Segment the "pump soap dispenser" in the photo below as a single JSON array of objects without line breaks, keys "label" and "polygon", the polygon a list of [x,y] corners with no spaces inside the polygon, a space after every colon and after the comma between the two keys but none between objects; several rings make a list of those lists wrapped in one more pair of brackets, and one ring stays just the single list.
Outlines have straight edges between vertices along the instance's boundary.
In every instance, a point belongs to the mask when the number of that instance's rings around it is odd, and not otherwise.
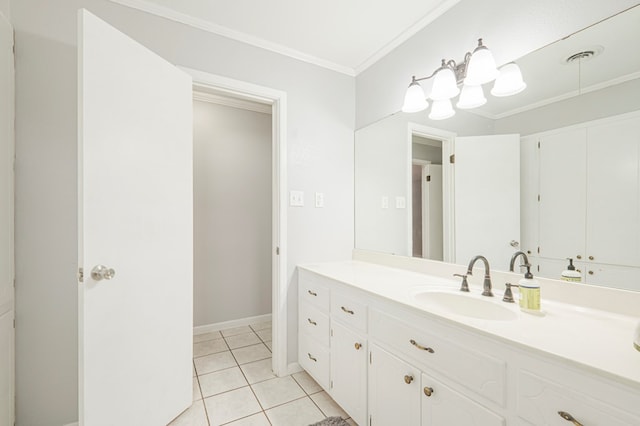
[{"label": "pump soap dispenser", "polygon": [[580,272],[578,272],[573,264],[573,259],[571,258],[567,258],[568,261],[569,259],[569,265],[568,265],[566,270],[564,270],[561,274],[561,280],[567,281],[570,282],[581,282],[581,276]]},{"label": "pump soap dispenser", "polygon": [[539,282],[535,280],[530,270],[530,265],[526,265],[527,271],[524,276],[524,278],[519,281],[520,305],[521,310],[532,313],[540,314],[540,287]]}]

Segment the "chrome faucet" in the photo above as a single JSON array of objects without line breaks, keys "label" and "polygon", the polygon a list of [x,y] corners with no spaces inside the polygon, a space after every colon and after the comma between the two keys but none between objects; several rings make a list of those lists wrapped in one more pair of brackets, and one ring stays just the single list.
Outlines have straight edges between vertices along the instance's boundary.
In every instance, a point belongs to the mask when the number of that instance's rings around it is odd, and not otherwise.
[{"label": "chrome faucet", "polygon": [[482,295],[484,296],[493,297],[491,280],[490,273],[490,268],[488,260],[484,256],[478,255],[472,258],[468,266],[467,275],[472,275],[472,270],[474,265],[477,260],[482,260],[484,264],[485,268],[485,273],[483,285],[483,290]]},{"label": "chrome faucet", "polygon": [[517,257],[521,255],[523,257],[525,264],[521,266],[530,266],[530,264],[527,256],[524,252],[520,251],[516,251],[511,258],[509,271],[514,272],[514,267]]}]

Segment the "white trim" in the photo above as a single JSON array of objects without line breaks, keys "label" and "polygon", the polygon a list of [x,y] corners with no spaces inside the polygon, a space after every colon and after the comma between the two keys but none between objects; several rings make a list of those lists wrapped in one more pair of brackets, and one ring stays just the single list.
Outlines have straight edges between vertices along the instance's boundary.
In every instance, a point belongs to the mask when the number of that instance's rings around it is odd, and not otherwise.
[{"label": "white trim", "polygon": [[[409,122],[407,126],[408,156],[408,164],[412,165],[412,151],[413,135],[442,141],[442,160],[443,196],[443,262],[455,263],[455,254],[454,195],[455,188],[454,181],[454,170],[453,165],[449,162],[449,158],[454,152],[456,133],[422,125],[417,123]],[[408,231],[408,235],[409,253],[412,253],[413,242],[412,241],[412,202],[411,197],[407,197]],[[409,191],[411,190],[412,180],[411,168],[409,165],[408,180],[408,185]]]},{"label": "white trim", "polygon": [[355,68],[355,75],[358,75],[373,65],[378,61],[409,39],[458,3],[461,0],[446,0],[437,6],[418,21],[400,34],[395,38]]},{"label": "white trim", "polygon": [[109,0],[109,1],[158,16],[176,22],[248,44],[305,62],[354,77],[356,74],[353,68],[338,64],[288,47],[253,36],[182,13],[167,7],[161,6],[145,0]]},{"label": "white trim", "polygon": [[79,426],[79,423],[77,422],[73,422],[75,423],[70,423],[62,426]]},{"label": "white trim", "polygon": [[[273,133],[272,142],[273,163],[272,168],[272,203],[273,207],[272,218],[272,250],[272,314],[273,348],[272,366],[274,373],[278,376],[286,376],[288,369],[287,362],[288,346],[287,323],[288,316],[287,291],[287,135],[287,96],[286,92],[204,72],[184,67],[178,67],[192,76],[194,88],[201,89],[211,92],[227,94],[237,98],[247,99],[272,105],[272,129]],[[279,247],[279,256],[275,251]]]},{"label": "white trim", "polygon": [[259,103],[254,101],[250,101],[242,99],[232,98],[228,96],[222,96],[210,93],[198,92],[194,92],[193,99],[198,101],[207,102],[219,105],[265,114],[271,114],[272,108],[270,104]]},{"label": "white trim", "polygon": [[296,362],[292,363],[290,363],[287,368],[287,375],[291,375],[296,373],[304,371],[300,364]]},{"label": "white trim", "polygon": [[193,335],[198,335],[226,329],[238,327],[245,326],[262,322],[272,321],[272,314],[265,314],[261,315],[216,323],[198,326],[194,326],[193,331]]},{"label": "white trim", "polygon": [[598,119],[592,120],[571,125],[548,130],[529,134],[522,134],[520,138],[527,137],[543,137],[548,136],[562,132],[601,125],[632,118],[640,118],[640,109],[635,111],[629,112]]}]

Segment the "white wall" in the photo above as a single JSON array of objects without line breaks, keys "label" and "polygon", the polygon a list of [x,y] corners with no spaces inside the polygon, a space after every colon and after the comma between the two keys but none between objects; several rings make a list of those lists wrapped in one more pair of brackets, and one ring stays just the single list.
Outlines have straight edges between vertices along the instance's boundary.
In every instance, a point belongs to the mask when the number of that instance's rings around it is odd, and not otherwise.
[{"label": "white wall", "polygon": [[16,30],[17,140],[16,188],[17,362],[17,421],[22,426],[61,425],[77,420],[77,340],[76,133],[76,9],[85,7],[169,60],[180,65],[285,91],[287,95],[288,188],[306,191],[308,201],[314,191],[325,192],[325,209],[316,209],[309,203],[303,208],[290,208],[288,212],[288,265],[286,274],[289,287],[288,362],[296,361],[297,277],[294,273],[295,265],[304,262],[345,259],[350,258],[353,245],[353,180],[354,78],[102,0],[70,0],[59,2],[43,0],[12,0],[11,15]]},{"label": "white wall", "polygon": [[194,108],[194,327],[271,313],[271,254],[271,220],[272,194],[271,176],[272,150],[271,115],[195,100]]},{"label": "white wall", "polygon": [[419,77],[428,75],[438,67],[442,58],[462,61],[465,52],[472,50],[481,36],[486,45],[490,47],[498,64],[504,64],[587,26],[636,4],[638,0],[618,0],[614,2],[595,0],[487,0],[483,1],[461,1],[439,18],[361,74],[356,77],[356,128],[361,128],[393,113],[400,110],[405,92],[413,74]]}]

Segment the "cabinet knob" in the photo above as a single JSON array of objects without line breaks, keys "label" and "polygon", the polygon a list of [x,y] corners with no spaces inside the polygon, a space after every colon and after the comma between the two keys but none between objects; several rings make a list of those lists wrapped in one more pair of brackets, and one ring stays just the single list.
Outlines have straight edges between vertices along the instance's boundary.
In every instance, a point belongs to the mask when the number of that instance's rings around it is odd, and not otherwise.
[{"label": "cabinet knob", "polygon": [[412,339],[408,342],[410,342],[410,344],[419,349],[426,351],[430,353],[434,353],[434,351],[432,348],[423,346],[417,343],[415,340]]},{"label": "cabinet knob", "polygon": [[431,396],[433,392],[433,388],[429,387],[424,387],[423,391],[426,396],[429,397]]},{"label": "cabinet knob", "polygon": [[346,313],[353,315],[354,313],[354,311],[348,309],[343,306],[341,306],[341,310],[345,312]]},{"label": "cabinet knob", "polygon": [[589,275],[593,275],[594,273],[595,272],[591,270],[589,271],[588,272]]},{"label": "cabinet knob", "polygon": [[354,345],[355,349],[358,350],[363,346],[358,342],[357,341]]},{"label": "cabinet knob", "polygon": [[594,256],[589,256],[589,258],[588,256],[589,260],[594,260]]},{"label": "cabinet knob", "polygon": [[313,357],[309,352],[308,355],[309,359],[315,362],[317,362],[317,358]]},{"label": "cabinet knob", "polygon": [[565,420],[572,422],[574,426],[583,426],[582,423],[581,423],[575,419],[572,415],[566,412],[562,411],[558,411],[558,414]]},{"label": "cabinet knob", "polygon": [[313,292],[310,290],[308,290],[308,293],[312,296],[317,296],[317,293]]},{"label": "cabinet knob", "polygon": [[577,272],[582,273],[581,269],[576,269]]},{"label": "cabinet knob", "polygon": [[576,258],[578,259],[582,259],[582,256],[581,255],[577,255]]},{"label": "cabinet knob", "polygon": [[308,322],[313,325],[316,326],[317,324],[318,323],[314,321],[309,318],[308,317]]},{"label": "cabinet knob", "polygon": [[410,375],[405,375],[404,378],[405,383],[407,384],[411,384],[414,379],[414,377]]}]

